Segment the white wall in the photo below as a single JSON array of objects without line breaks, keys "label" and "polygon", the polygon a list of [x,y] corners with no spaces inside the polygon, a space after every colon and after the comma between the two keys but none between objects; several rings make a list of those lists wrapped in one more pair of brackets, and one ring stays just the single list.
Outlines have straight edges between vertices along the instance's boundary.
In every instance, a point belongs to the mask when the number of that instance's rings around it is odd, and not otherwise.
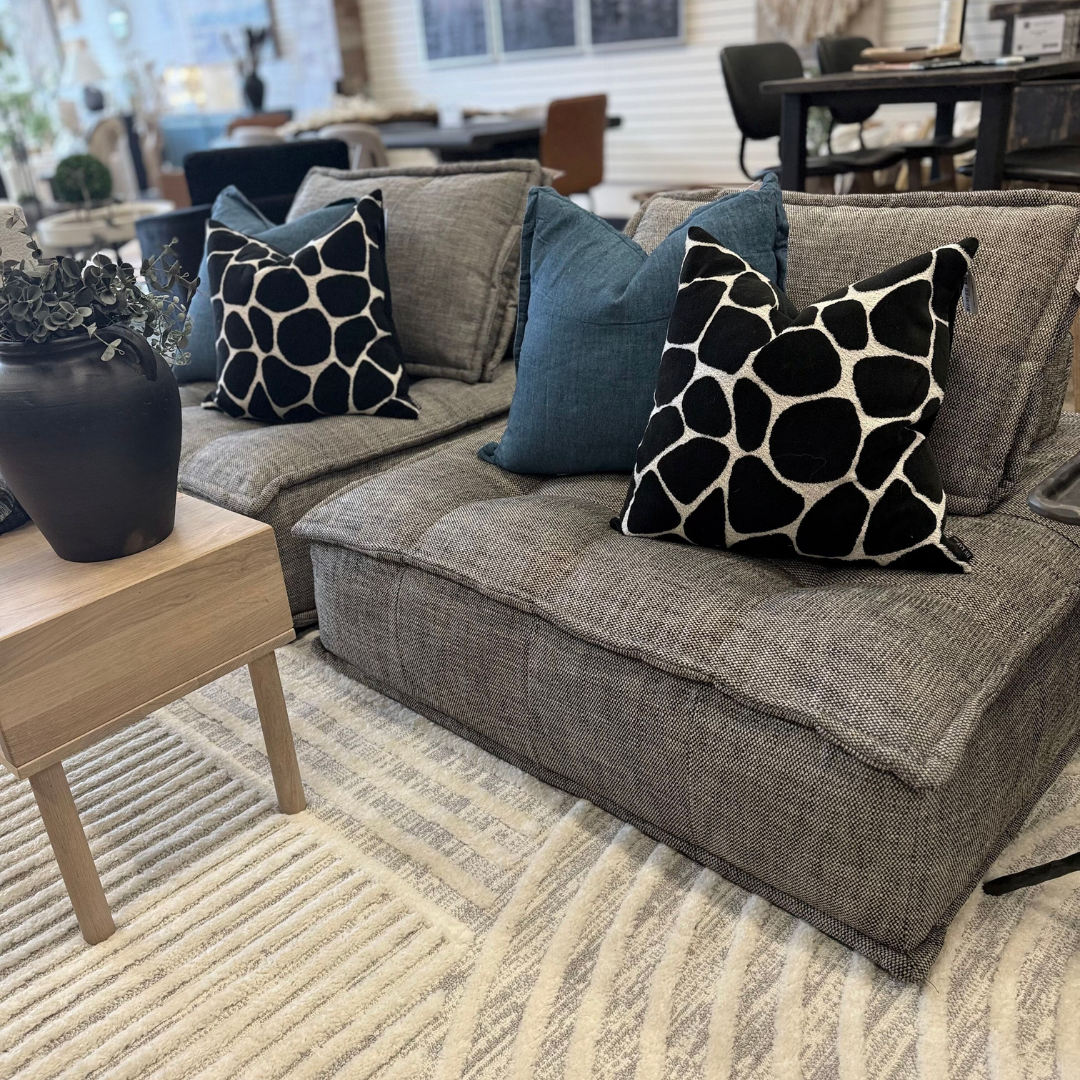
[{"label": "white wall", "polygon": [[[260,72],[267,85],[266,109],[289,106],[299,111],[326,106],[341,71],[332,0],[273,0],[283,56],[273,58],[267,50]],[[159,74],[165,67],[189,65],[196,61],[184,0],[129,0],[132,36],[123,46],[117,44],[107,29],[107,0],[80,0],[81,23],[61,29],[62,40],[86,39],[94,55],[112,84],[105,88],[122,95],[124,72],[134,62],[153,61]],[[242,108],[238,78],[227,64],[222,74],[234,96],[228,101],[215,103],[220,109]]]},{"label": "white wall", "polygon": [[[389,105],[425,104],[503,108],[545,102],[551,98],[606,91],[609,97],[609,112],[623,117],[623,128],[609,131],[606,146],[606,188],[621,189],[623,206],[629,190],[687,183],[738,181],[741,177],[737,162],[739,134],[730,111],[717,56],[721,47],[755,40],[755,0],[686,0],[686,45],[504,62],[452,68],[430,68],[424,60],[419,10],[417,0],[361,0],[373,96]],[[880,0],[884,5],[884,44],[933,43],[937,31],[939,0]],[[981,55],[994,55],[1000,46],[1000,24],[988,24],[985,16],[991,0],[969,0],[968,37]],[[775,145],[757,144],[748,151],[748,163],[761,168],[777,161]],[[929,112],[928,107],[892,107],[891,115],[918,117]],[[601,213],[619,212],[604,206],[605,190],[598,192]]]}]

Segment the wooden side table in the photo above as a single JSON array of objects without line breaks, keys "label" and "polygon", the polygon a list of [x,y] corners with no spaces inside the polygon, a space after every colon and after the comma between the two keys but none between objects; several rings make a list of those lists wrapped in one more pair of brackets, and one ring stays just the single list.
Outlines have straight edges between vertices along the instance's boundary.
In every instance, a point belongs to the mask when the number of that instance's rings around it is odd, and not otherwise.
[{"label": "wooden side table", "polygon": [[273,531],[268,525],[180,494],[174,534],[152,549],[111,562],[79,563],[61,561],[32,524],[0,536],[0,763],[31,785],[84,938],[92,945],[112,935],[115,926],[63,770],[62,760],[137,719],[240,666],[249,668],[280,809],[294,814],[306,806],[274,651],[295,637]]}]

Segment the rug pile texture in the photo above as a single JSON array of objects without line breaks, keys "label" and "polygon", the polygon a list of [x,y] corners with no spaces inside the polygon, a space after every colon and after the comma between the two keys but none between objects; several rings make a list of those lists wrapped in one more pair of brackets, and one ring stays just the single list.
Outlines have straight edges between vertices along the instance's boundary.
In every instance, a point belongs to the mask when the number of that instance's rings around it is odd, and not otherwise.
[{"label": "rug pile texture", "polygon": [[[1073,1080],[1080,1077],[1080,874],[999,899],[975,894],[960,912],[927,986],[902,985],[815,930],[597,809],[521,773],[335,670],[313,634],[277,654],[311,808],[291,819],[277,813],[250,686],[243,668],[70,760],[69,776],[119,929],[112,939],[92,949],[81,940],[27,784],[4,775],[0,786],[0,1077],[32,1080],[318,1078],[718,1080],[974,1080]],[[1004,872],[1080,849],[1080,760],[1075,760],[1049,791],[994,870]]]}]

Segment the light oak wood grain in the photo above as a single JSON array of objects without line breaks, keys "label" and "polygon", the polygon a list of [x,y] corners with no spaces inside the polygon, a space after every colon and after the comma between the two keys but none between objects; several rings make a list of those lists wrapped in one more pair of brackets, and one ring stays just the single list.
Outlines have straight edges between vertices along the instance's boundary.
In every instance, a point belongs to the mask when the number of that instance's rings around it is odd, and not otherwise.
[{"label": "light oak wood grain", "polygon": [[0,717],[3,756],[16,770],[124,715],[133,719],[170,700],[166,695],[218,669],[224,661],[280,640],[293,626],[271,527],[182,495],[178,501],[176,532],[163,543],[127,558],[94,564],[67,563],[55,556],[35,528],[27,527],[0,539],[0,579],[5,585],[0,603],[0,685],[5,700]]},{"label": "light oak wood grain", "polygon": [[63,767],[59,762],[31,776],[30,783],[57,862],[84,938],[90,944],[96,944],[110,937],[116,928],[70,791]]},{"label": "light oak wood grain", "polygon": [[281,810],[287,814],[297,813],[307,806],[295,752],[294,742],[275,657],[272,652],[253,661],[248,665],[270,765]]},{"label": "light oak wood grain", "polygon": [[61,759],[157,708],[246,663],[249,667],[281,810],[294,814],[306,805],[273,649],[295,637],[273,531],[268,525],[182,495],[178,497],[175,532],[161,544],[133,556],[102,563],[70,563],[58,558],[35,527],[27,525],[0,538],[0,761],[15,774],[29,779],[83,935],[93,945],[113,933],[114,923],[69,790]]},{"label": "light oak wood grain", "polygon": [[0,765],[19,778],[27,778],[56,761],[60,761],[106,737],[113,732],[178,699],[236,669],[272,652],[278,647],[295,640],[295,632],[291,629],[269,642],[224,661],[216,667],[178,686],[174,687],[136,709],[121,715],[38,757],[17,767],[2,759]]}]

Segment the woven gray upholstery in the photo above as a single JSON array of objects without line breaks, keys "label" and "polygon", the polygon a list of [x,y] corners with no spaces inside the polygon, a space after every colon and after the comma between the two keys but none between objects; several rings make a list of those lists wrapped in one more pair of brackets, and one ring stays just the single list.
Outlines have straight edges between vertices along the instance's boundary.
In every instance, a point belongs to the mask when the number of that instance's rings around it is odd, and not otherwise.
[{"label": "woven gray upholstery", "polygon": [[306,176],[289,211],[288,221],[344,197],[356,198],[381,189],[387,217],[387,259],[395,323],[411,375],[452,377],[471,382],[489,378],[511,343],[516,317],[521,226],[530,187],[546,183],[551,174],[535,161],[512,159],[404,168],[385,168],[350,171],[314,167]]},{"label": "woven gray upholstery", "polygon": [[[607,526],[625,494],[625,476],[542,478],[507,474],[471,456],[494,427],[318,506],[296,528],[312,545],[323,643],[363,679],[556,784],[593,800],[854,947],[900,978],[924,978],[951,916],[1071,752],[1080,734],[1079,610],[1080,530],[1031,515],[1019,494],[988,515],[950,522],[977,555],[972,574],[953,576],[763,560],[622,536]],[[1080,446],[1080,421],[1071,418],[1038,448],[1024,479],[1025,490]]]},{"label": "woven gray upholstery", "polygon": [[178,384],[182,407],[190,407],[199,406],[206,397],[215,387],[215,382],[205,381]]},{"label": "woven gray upholstery", "polygon": [[[626,224],[623,232],[633,239],[647,252],[651,253],[666,237],[669,233],[682,224],[690,214],[700,207],[725,195],[742,189],[715,187],[680,191],[662,192],[652,196],[644,202]],[[757,182],[749,187],[759,187],[761,182]]]},{"label": "woven gray upholstery", "polygon": [[[785,206],[790,224],[787,292],[799,309],[836,289],[879,272],[939,244],[974,236],[981,240],[974,271],[979,307],[977,316],[958,311],[948,390],[930,439],[953,514],[982,514],[1015,490],[1024,459],[1033,442],[1054,431],[1064,398],[1071,355],[1069,328],[1077,310],[1076,284],[1080,273],[1080,194],[1025,189],[1005,192],[929,192],[882,196],[822,196],[785,192]],[[663,193],[648,201],[626,231],[644,246],[653,245],[718,191]]]},{"label": "woven gray upholstery", "polygon": [[327,417],[308,423],[275,426],[231,418],[215,410],[183,409],[183,442],[179,481],[179,490],[268,523],[274,528],[295,624],[301,626],[315,621],[312,575],[307,543],[292,535],[292,526],[316,504],[360,480],[428,452],[467,429],[508,411],[516,379],[512,362],[500,365],[492,382],[470,386],[454,379],[418,379],[410,391],[421,410],[419,420],[360,416]]}]

